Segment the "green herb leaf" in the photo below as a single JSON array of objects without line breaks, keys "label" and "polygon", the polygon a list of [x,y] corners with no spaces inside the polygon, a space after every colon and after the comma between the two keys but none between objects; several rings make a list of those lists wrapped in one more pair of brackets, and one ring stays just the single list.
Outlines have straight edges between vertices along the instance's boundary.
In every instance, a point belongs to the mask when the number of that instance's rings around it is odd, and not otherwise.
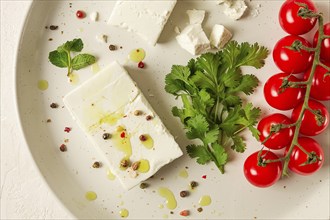
[{"label": "green herb leaf", "polygon": [[73,39],[72,41],[68,41],[62,45],[57,48],[57,49],[59,52],[64,51],[71,52],[69,51],[76,52],[81,52],[83,48],[84,45],[81,39]]},{"label": "green herb leaf", "polygon": [[48,57],[50,62],[54,65],[58,67],[63,68],[68,67],[69,64],[68,55],[67,53],[63,51],[64,52],[59,52],[56,50],[49,53],[49,57]]},{"label": "green herb leaf", "polygon": [[188,145],[186,148],[188,155],[192,158],[197,158],[197,163],[201,164],[205,164],[212,160],[208,152],[203,145]]},{"label": "green herb leaf", "polygon": [[72,60],[72,69],[74,70],[78,70],[88,66],[96,62],[96,58],[94,56],[87,54],[78,54],[80,55],[76,55]]},{"label": "green herb leaf", "polygon": [[96,62],[96,58],[93,56],[89,54],[80,54],[76,55],[72,60],[71,56],[71,52],[81,52],[83,48],[83,43],[81,39],[73,39],[72,41],[68,41],[57,48],[58,49],[49,53],[49,61],[54,65],[61,68],[66,67],[67,67],[67,74],[69,77],[73,70],[78,70],[90,65]]},{"label": "green herb leaf", "polygon": [[244,105],[241,96],[252,94],[258,85],[258,79],[253,75],[244,75],[239,67],[244,66],[251,66],[257,68],[261,68],[264,64],[264,60],[268,54],[267,49],[256,44],[243,43],[239,44],[235,41],[230,41],[223,50],[216,53],[209,53],[203,54],[196,59],[189,60],[187,66],[173,65],[170,73],[166,75],[165,82],[165,90],[169,93],[181,98],[183,104],[182,108],[173,107],[172,112],[174,116],[179,117],[186,130],[186,136],[190,139],[198,139],[203,144],[199,145],[188,145],[186,149],[188,154],[191,158],[197,158],[197,163],[204,164],[212,160],[223,174],[224,166],[228,160],[228,154],[226,150],[230,147],[235,151],[240,153],[245,151],[246,145],[243,139],[239,134],[245,129],[249,129],[254,137],[259,138],[259,133],[255,126],[261,111],[250,103]]}]

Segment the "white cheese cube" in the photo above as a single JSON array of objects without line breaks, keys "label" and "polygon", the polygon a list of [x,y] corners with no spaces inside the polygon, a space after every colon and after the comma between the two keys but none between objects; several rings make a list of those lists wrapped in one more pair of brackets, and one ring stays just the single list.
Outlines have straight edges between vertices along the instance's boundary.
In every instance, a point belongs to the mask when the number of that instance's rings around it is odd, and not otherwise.
[{"label": "white cheese cube", "polygon": [[201,24],[191,24],[184,28],[180,34],[176,37],[176,39],[180,46],[186,50],[190,53],[194,55],[198,55],[205,52],[209,49],[210,49],[210,42],[202,28]]},{"label": "white cheese cube", "polygon": [[[113,63],[101,71],[64,97],[64,104],[93,145],[99,152],[102,160],[118,178],[125,189],[130,189],[153,175],[162,167],[182,155],[182,151],[153,109],[127,73],[117,62]],[[109,133],[111,137],[104,139],[104,133]],[[152,116],[150,120],[145,119],[148,115]],[[141,134],[146,138],[141,140]]]},{"label": "white cheese cube", "polygon": [[176,4],[176,0],[156,1],[133,1],[123,0],[121,1],[117,1],[109,19],[108,23],[111,25],[120,27],[137,34],[152,45],[156,44],[161,33],[170,15]]},{"label": "white cheese cube", "polygon": [[210,44],[214,47],[218,49],[222,49],[228,42],[232,37],[232,33],[222,25],[217,24],[213,26],[212,31],[210,35]]},{"label": "white cheese cube", "polygon": [[225,8],[224,13],[226,15],[232,19],[236,20],[240,19],[243,15],[247,8],[247,5],[246,5],[244,0],[235,0],[234,2],[233,0],[231,5],[227,4],[225,4]]},{"label": "white cheese cube", "polygon": [[186,12],[189,18],[189,24],[202,24],[203,21],[205,16],[205,11],[203,10],[198,10],[194,9],[192,10],[187,10]]},{"label": "white cheese cube", "polygon": [[98,21],[99,16],[98,12],[95,12],[95,11],[91,13],[89,17],[90,17],[91,21],[95,21],[94,22]]}]

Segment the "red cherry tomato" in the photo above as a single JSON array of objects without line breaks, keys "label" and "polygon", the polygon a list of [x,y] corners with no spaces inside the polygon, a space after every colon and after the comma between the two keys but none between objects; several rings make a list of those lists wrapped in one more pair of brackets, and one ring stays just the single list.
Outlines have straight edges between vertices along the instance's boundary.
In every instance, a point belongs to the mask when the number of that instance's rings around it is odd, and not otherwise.
[{"label": "red cherry tomato", "polygon": [[[305,111],[303,116],[301,125],[300,129],[300,133],[304,135],[310,136],[314,136],[319,134],[324,131],[327,127],[329,123],[329,112],[328,112],[326,107],[321,103],[317,101],[313,100],[309,100],[308,102],[309,108],[310,108],[318,113],[321,117],[317,117],[316,115],[312,113],[308,110]],[[296,122],[298,120],[303,104],[303,102],[299,104],[293,109],[291,117],[292,121]]]},{"label": "red cherry tomato", "polygon": [[277,131],[274,131],[272,135],[270,130],[274,127],[272,126],[277,126],[281,124],[286,125],[292,124],[292,121],[288,117],[284,115],[279,113],[275,113],[267,116],[260,120],[257,127],[260,133],[260,141],[262,142],[271,134],[270,138],[263,144],[268,148],[276,150],[281,149],[289,145],[290,145],[291,142],[293,138],[294,132],[294,127],[283,128]]},{"label": "red cherry tomato", "polygon": [[[320,56],[321,59],[327,62],[330,62],[330,39],[328,38],[323,40],[322,40]],[[324,25],[324,34],[326,35],[330,35],[330,23],[328,23]],[[318,36],[318,31],[317,31],[314,36],[314,40],[313,42],[314,48],[317,44]]]},{"label": "red cherry tomato", "polygon": [[[330,100],[330,75],[326,75],[327,71],[328,72],[325,68],[321,66],[317,66],[315,71],[312,83],[312,85],[310,94],[312,98],[323,101]],[[304,80],[308,80],[311,70],[310,68],[305,74],[304,76]],[[329,63],[324,64],[330,68],[330,63]]]},{"label": "red cherry tomato", "polygon": [[[290,160],[288,166],[290,170],[298,174],[303,175],[308,175],[313,173],[320,169],[322,167],[324,160],[324,154],[323,150],[319,144],[314,139],[307,137],[300,137],[298,140],[299,145],[304,148],[307,152],[311,153],[312,157],[310,157],[298,147],[294,146],[293,150],[290,156]],[[288,153],[289,147],[287,147],[285,153],[286,154]],[[309,160],[314,162],[312,163],[308,163]]]},{"label": "red cherry tomato", "polygon": [[301,6],[300,6],[296,3],[302,3],[307,5],[309,9],[315,12],[316,12],[316,8],[312,1],[308,0],[286,0],[281,7],[279,13],[279,22],[284,31],[285,31],[290,34],[295,35],[300,35],[304,34],[308,32],[314,27],[316,23],[316,19],[315,18],[309,19],[305,19],[299,16],[298,13],[299,9],[303,7]]},{"label": "red cherry tomato", "polygon": [[[244,174],[246,178],[251,184],[256,186],[259,187],[268,187],[272,185],[280,179],[282,170],[282,164],[281,162],[277,162],[269,163],[262,165],[259,160],[258,162],[258,157],[259,151],[257,151],[249,156],[245,161],[244,166]],[[279,159],[277,155],[270,151],[263,150],[261,154],[261,157],[265,160],[274,160]]]},{"label": "red cherry tomato", "polygon": [[264,95],[266,100],[269,105],[277,109],[282,110],[288,110],[292,109],[304,98],[305,90],[304,88],[293,88],[289,87],[285,88],[280,88],[282,84],[284,79],[288,77],[288,81],[295,82],[299,82],[300,80],[294,76],[286,73],[279,73],[274,75],[270,78],[268,80],[265,84],[264,87]]},{"label": "red cherry tomato", "polygon": [[273,51],[273,59],[278,68],[282,71],[288,73],[296,74],[299,73],[306,71],[311,65],[313,60],[313,53],[308,52],[304,50],[296,51],[293,50],[288,48],[289,47],[296,41],[300,41],[304,46],[308,47],[312,47],[312,46],[308,41],[301,37],[297,36],[289,35],[279,40],[276,44]]}]

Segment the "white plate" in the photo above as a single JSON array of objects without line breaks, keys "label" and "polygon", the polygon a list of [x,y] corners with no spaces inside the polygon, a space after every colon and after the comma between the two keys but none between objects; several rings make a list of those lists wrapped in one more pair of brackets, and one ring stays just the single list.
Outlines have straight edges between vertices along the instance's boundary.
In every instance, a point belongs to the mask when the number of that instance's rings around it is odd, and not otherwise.
[{"label": "white plate", "polygon": [[[186,9],[203,9],[208,12],[204,25],[207,34],[215,23],[222,23],[234,33],[234,39],[238,41],[258,42],[271,50],[277,40],[285,34],[281,29],[277,21],[277,13],[282,1],[254,1],[250,3],[252,9],[240,21],[232,21],[222,13],[222,8],[213,1],[179,1],[168,22],[156,47],[150,46],[138,37],[123,30],[108,26],[106,22],[111,13],[115,1],[34,1],[26,21],[18,53],[17,70],[17,99],[22,127],[33,158],[50,187],[61,201],[77,218],[96,219],[120,218],[119,211],[124,208],[130,211],[128,218],[160,219],[165,218],[180,218],[179,212],[185,208],[191,211],[189,218],[200,219],[239,218],[237,219],[269,218],[273,219],[284,218],[312,219],[329,217],[329,157],[326,158],[323,168],[313,176],[305,177],[294,175],[280,181],[273,187],[262,189],[251,186],[243,177],[242,164],[247,156],[261,147],[247,132],[245,136],[248,146],[246,153],[232,155],[231,160],[226,167],[226,175],[221,175],[212,163],[204,166],[198,165],[186,155],[160,170],[152,179],[148,180],[150,187],[144,190],[137,187],[130,191],[124,191],[117,180],[108,180],[106,167],[95,169],[91,166],[99,157],[82,132],[71,118],[62,101],[63,96],[93,75],[93,71],[89,68],[78,71],[79,81],[76,86],[67,82],[66,70],[55,67],[48,62],[48,53],[63,43],[74,38],[82,38],[85,44],[84,51],[96,55],[98,59],[98,64],[101,69],[112,61],[117,60],[125,66],[173,135],[175,135],[182,149],[190,142],[186,139],[180,122],[171,115],[171,106],[178,104],[173,97],[164,91],[164,78],[173,64],[185,64],[192,56],[178,46],[175,37],[174,26],[183,28],[187,22]],[[244,72],[255,73],[261,82],[255,94],[249,98],[257,106],[261,107],[264,115],[275,111],[266,104],[262,94],[262,84],[273,74],[279,72],[269,56],[265,67],[260,70],[248,69]],[[165,205],[165,200],[157,194],[157,190],[161,185],[171,189],[177,198],[178,206],[172,213]],[[133,63],[127,60],[128,53],[134,48],[145,48],[147,55],[145,60],[146,68],[141,70]],[[84,10],[88,15],[94,11],[99,12],[100,18],[98,22],[93,22],[89,18],[77,19],[74,13],[78,10]],[[325,155],[329,156],[329,129],[316,138],[324,147]],[[187,188],[192,179],[200,184],[187,198],[180,198],[179,192]],[[210,195],[213,203],[204,207],[202,212],[197,212],[199,198],[204,195]],[[317,1],[317,6],[325,14],[325,20],[329,22],[329,1]],[[86,191],[93,191],[97,193],[97,199],[92,202],[85,200]],[[46,80],[50,83],[48,89],[44,91],[38,89],[37,84],[39,80]],[[107,44],[98,42],[94,36],[104,34],[109,36]],[[60,152],[59,147],[65,140],[69,139],[67,152]],[[108,49],[109,43],[123,47],[113,52]],[[185,179],[178,174],[186,169],[189,176]],[[52,102],[58,103],[60,107],[56,109],[49,108]],[[45,29],[51,25],[59,25],[58,30]],[[71,127],[72,131],[68,133],[64,132],[64,127]],[[251,15],[257,10],[261,13],[255,17]],[[202,175],[207,175],[205,180]]]}]

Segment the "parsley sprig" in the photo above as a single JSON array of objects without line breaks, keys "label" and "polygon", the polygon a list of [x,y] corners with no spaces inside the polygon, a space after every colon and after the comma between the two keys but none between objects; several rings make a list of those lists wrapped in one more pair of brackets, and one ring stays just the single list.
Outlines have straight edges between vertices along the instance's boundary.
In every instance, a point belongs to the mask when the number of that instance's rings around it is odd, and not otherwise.
[{"label": "parsley sprig", "polygon": [[68,69],[67,74],[68,77],[72,74],[73,70],[78,70],[88,66],[96,62],[96,58],[92,55],[84,53],[80,54],[78,54],[72,58],[72,53],[77,53],[82,51],[84,45],[81,39],[73,39],[72,41],[68,41],[60,46],[55,50],[50,52],[48,57],[50,62],[54,65],[61,68],[66,68]]},{"label": "parsley sprig", "polygon": [[212,160],[223,174],[224,172],[224,167],[228,160],[228,156],[227,147],[241,153],[245,151],[246,145],[243,139],[239,134],[245,129],[249,129],[254,137],[258,139],[258,131],[255,127],[260,113],[260,109],[255,107],[250,103],[244,105],[242,99],[239,95],[249,95],[253,93],[259,82],[256,76],[249,74],[243,75],[240,67],[245,66],[251,66],[258,69],[264,66],[265,60],[269,52],[265,47],[260,46],[256,43],[252,45],[246,42],[239,44],[235,41],[230,41],[223,50],[216,53],[206,53],[195,59],[191,59],[186,66],[178,65],[173,65],[171,71],[165,78],[165,90],[169,93],[181,98],[183,104],[182,108],[175,106],[171,109],[174,116],[179,117],[186,130],[186,136],[190,139],[199,139],[202,143],[198,145],[192,144],[186,147],[187,152],[191,158],[196,158],[199,164],[206,164]]}]

